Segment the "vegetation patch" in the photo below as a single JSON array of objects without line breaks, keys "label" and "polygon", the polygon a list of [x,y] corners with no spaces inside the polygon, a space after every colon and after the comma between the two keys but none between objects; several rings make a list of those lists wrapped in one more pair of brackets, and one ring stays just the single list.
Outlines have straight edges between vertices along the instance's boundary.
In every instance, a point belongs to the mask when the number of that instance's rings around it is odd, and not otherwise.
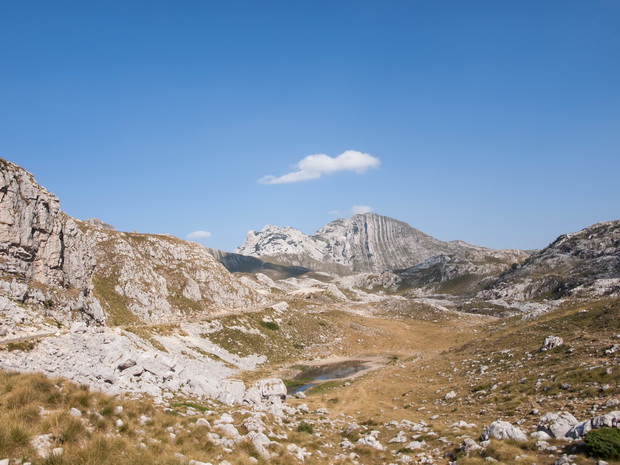
[{"label": "vegetation patch", "polygon": [[111,326],[132,325],[141,324],[140,320],[134,313],[129,310],[129,299],[115,291],[115,287],[118,282],[118,273],[111,273],[109,276],[103,276],[93,277],[94,288],[93,293],[97,299],[101,302],[107,317],[106,323]]},{"label": "vegetation patch", "polygon": [[588,453],[595,457],[606,459],[620,459],[620,429],[616,428],[606,428],[595,429],[587,433],[584,439]]},{"label": "vegetation patch", "polygon": [[304,432],[309,434],[313,434],[314,433],[314,429],[313,425],[303,421],[299,423],[297,428],[297,432]]},{"label": "vegetation patch", "polygon": [[261,320],[260,323],[261,326],[267,329],[274,331],[279,330],[280,328],[278,324],[274,322],[270,321],[265,321]]},{"label": "vegetation patch", "polygon": [[38,341],[33,339],[34,340],[28,340],[9,343],[0,346],[0,350],[13,351],[21,351],[26,352],[30,351],[34,349],[38,343]]}]

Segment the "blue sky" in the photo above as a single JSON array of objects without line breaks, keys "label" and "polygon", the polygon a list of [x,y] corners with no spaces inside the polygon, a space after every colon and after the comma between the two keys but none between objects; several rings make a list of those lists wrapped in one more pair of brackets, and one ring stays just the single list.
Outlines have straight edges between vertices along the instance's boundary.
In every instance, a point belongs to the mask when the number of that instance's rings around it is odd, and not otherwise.
[{"label": "blue sky", "polygon": [[[620,216],[620,2],[615,0],[425,1],[156,1],[0,1],[0,156],[31,170],[39,182],[59,197],[64,211],[78,218],[98,217],[121,230],[173,234],[182,238],[195,231],[208,231],[212,236],[198,239],[205,245],[232,251],[251,229],[261,229],[265,224],[290,225],[310,234],[338,216],[350,216],[357,205],[403,221],[442,240],[458,239],[495,248],[542,248],[561,234]],[[378,162],[361,169],[328,169],[292,182],[264,182],[300,171],[299,162],[319,153],[334,159],[349,150],[366,154]]]}]

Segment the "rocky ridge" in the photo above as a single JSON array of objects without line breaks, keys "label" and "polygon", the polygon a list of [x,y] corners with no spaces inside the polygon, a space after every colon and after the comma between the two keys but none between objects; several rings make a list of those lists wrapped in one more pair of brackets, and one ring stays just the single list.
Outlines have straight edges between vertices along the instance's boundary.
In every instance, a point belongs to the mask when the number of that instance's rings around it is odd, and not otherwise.
[{"label": "rocky ridge", "polygon": [[470,245],[461,241],[444,242],[427,235],[403,222],[372,213],[357,214],[349,219],[338,219],[322,227],[316,234],[309,236],[291,227],[280,228],[269,225],[264,227],[262,231],[250,231],[243,244],[236,249],[235,253],[257,257],[271,257],[283,263],[346,275],[360,273],[379,273],[389,270],[407,269],[433,257],[474,254],[479,255],[487,254],[491,258],[502,257],[504,263],[515,258],[524,258],[526,254],[519,251],[498,251]]},{"label": "rocky ridge", "polygon": [[479,294],[486,299],[511,299],[520,300],[543,299],[557,299],[565,297],[598,298],[620,296],[620,220],[598,223],[578,232],[562,235],[547,247],[531,256],[521,264],[506,272]]}]

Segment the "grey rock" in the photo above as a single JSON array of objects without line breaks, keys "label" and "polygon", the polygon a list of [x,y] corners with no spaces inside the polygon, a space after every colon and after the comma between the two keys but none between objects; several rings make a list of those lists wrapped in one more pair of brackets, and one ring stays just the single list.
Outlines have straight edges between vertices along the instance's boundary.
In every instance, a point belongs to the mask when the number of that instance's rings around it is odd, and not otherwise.
[{"label": "grey rock", "polygon": [[537,426],[537,430],[547,433],[550,436],[557,439],[564,438],[569,430],[578,423],[578,420],[571,414],[567,412],[559,412],[555,413],[547,413],[541,417]]},{"label": "grey rock", "polygon": [[260,390],[256,387],[252,386],[247,389],[244,394],[242,401],[243,404],[250,405],[257,405],[261,403],[263,399],[262,400],[262,395]]},{"label": "grey rock", "polygon": [[547,336],[544,340],[541,347],[540,346],[539,352],[544,352],[560,346],[564,344],[562,343],[564,342],[562,338],[557,336]]},{"label": "grey rock", "polygon": [[522,265],[514,268],[501,276],[478,295],[486,299],[510,299],[525,300],[538,298],[551,294],[556,298],[571,296],[582,298],[606,298],[620,295],[620,220],[594,224],[580,231],[560,236],[552,244],[528,258]]},{"label": "grey rock", "polygon": [[244,397],[245,391],[245,387],[244,383],[240,380],[234,379],[224,379],[221,384],[221,393],[218,398],[219,401],[227,405],[232,405],[241,403]]},{"label": "grey rock", "polygon": [[259,391],[264,399],[267,399],[271,397],[278,397],[284,400],[287,395],[287,389],[285,385],[282,380],[277,378],[267,379],[256,382],[256,386]]},{"label": "grey rock", "polygon": [[474,451],[483,449],[482,448],[482,447],[475,442],[472,438],[465,438],[463,442],[460,447],[460,450],[468,454]]},{"label": "grey rock", "polygon": [[527,437],[523,431],[520,428],[516,427],[509,423],[504,421],[496,421],[487,426],[484,427],[480,438],[483,442],[492,438],[499,439],[510,439],[521,442],[527,441]]}]

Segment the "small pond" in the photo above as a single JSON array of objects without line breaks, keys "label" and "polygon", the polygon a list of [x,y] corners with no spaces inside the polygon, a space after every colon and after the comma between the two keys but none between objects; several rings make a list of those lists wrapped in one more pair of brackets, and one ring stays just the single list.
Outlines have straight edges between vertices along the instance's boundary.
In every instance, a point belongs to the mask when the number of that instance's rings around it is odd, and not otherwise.
[{"label": "small pond", "polygon": [[304,391],[320,383],[328,380],[341,379],[347,378],[357,373],[372,368],[368,361],[358,360],[352,360],[343,362],[305,367],[301,373],[288,381],[293,385],[287,388],[289,395]]}]

